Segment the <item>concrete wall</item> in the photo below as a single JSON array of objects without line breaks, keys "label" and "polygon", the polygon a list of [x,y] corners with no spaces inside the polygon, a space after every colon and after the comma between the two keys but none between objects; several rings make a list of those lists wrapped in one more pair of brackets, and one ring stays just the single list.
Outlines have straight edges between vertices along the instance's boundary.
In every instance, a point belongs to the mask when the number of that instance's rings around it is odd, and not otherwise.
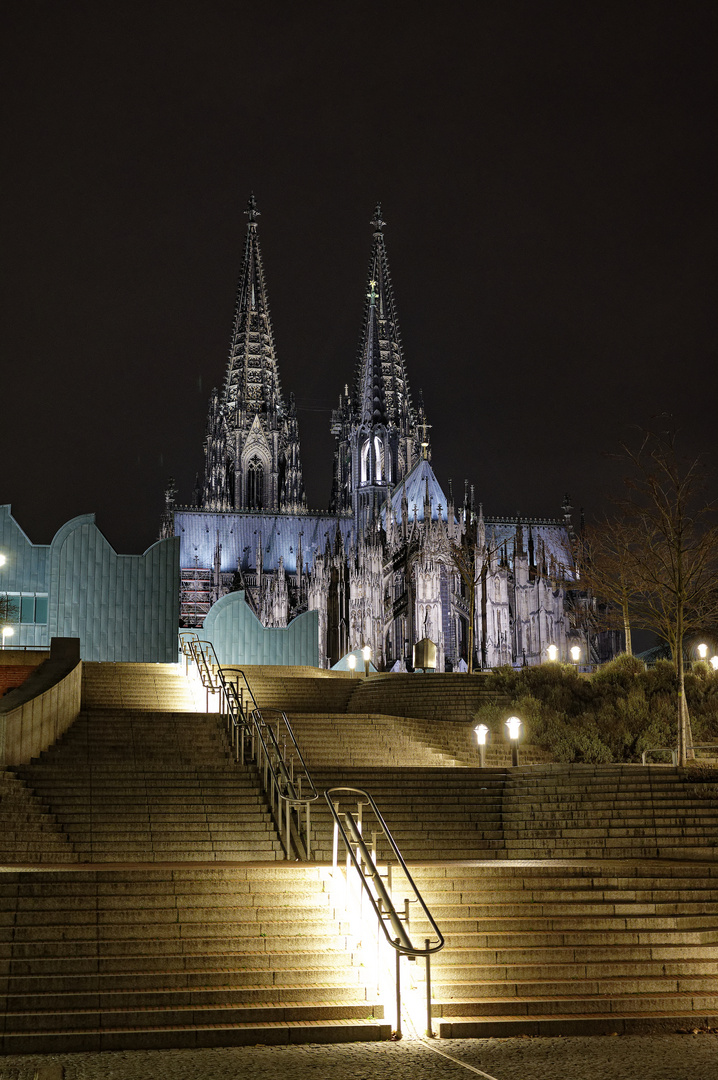
[{"label": "concrete wall", "polygon": [[81,708],[82,668],[76,641],[71,643],[63,640],[53,644],[52,656],[38,667],[22,686],[9,692],[0,704],[0,766],[25,764],[53,744],[69,727],[79,715]]},{"label": "concrete wall", "polygon": [[213,643],[220,665],[262,664],[271,665],[304,665],[319,667],[318,628],[318,611],[308,611],[298,616],[285,628],[264,628],[245,601],[243,591],[227,594],[214,604],[206,617],[200,635]]}]

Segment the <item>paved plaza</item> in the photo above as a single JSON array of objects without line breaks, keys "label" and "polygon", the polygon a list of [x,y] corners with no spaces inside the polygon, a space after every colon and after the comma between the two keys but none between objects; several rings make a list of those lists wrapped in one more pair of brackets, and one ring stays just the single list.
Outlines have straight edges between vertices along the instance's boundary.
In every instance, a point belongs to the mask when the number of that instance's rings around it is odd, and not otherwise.
[{"label": "paved plaza", "polygon": [[427,1046],[425,1041],[409,1038],[397,1043],[314,1045],[291,1047],[254,1047],[193,1050],[145,1051],[16,1056],[0,1059],[0,1080],[330,1080],[467,1080],[476,1076],[498,1080],[718,1080],[718,1031],[676,1035],[446,1040]]}]

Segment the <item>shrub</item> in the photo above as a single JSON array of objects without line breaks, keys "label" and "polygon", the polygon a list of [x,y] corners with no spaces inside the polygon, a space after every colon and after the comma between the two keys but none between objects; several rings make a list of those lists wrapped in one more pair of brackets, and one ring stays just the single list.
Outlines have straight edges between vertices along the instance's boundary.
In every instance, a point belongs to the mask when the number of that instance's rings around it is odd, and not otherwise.
[{"label": "shrub", "polygon": [[[488,703],[479,709],[475,718],[498,732],[508,715],[515,713],[525,724],[525,740],[549,751],[558,761],[579,762],[640,761],[642,750],[676,745],[676,672],[669,661],[661,661],[651,670],[634,657],[624,655],[605,665],[589,678],[580,677],[573,666],[553,663],[517,670],[507,667],[496,669],[487,678],[488,687],[502,695],[506,704]],[[718,675],[709,669],[704,670],[696,665],[686,676],[686,691],[695,743],[718,742]]]}]

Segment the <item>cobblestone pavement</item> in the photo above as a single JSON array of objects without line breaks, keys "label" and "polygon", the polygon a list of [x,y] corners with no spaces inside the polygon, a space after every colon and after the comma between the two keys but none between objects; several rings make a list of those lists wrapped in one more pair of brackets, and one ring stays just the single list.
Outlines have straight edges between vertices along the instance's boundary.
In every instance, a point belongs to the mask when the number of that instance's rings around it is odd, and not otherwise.
[{"label": "cobblestone pavement", "polygon": [[16,1056],[0,1059],[0,1080],[330,1080],[463,1080],[482,1075],[493,1080],[718,1080],[718,1033],[678,1035],[454,1040],[431,1043],[434,1051],[418,1040],[407,1039],[399,1043],[316,1045],[292,1047],[258,1047],[162,1051],[144,1051]]}]

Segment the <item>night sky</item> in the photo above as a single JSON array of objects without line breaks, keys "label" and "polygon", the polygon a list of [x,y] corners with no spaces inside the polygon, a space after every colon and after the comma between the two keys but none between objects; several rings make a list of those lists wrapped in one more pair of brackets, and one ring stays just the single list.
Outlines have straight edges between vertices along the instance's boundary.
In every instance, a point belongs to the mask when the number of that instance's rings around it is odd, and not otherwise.
[{"label": "night sky", "polygon": [[283,390],[297,397],[305,482],[310,508],[327,508],[331,481],[330,410],[354,372],[376,201],[380,203],[414,403],[423,389],[437,477],[458,491],[468,477],[488,514],[558,515],[565,491],[590,514],[600,510],[613,477],[604,453],[657,413],[670,411],[690,452],[713,449],[716,409],[717,5],[704,1],[385,3],[40,3],[12,3],[0,29],[2,101],[2,493],[32,541],[45,544],[70,517],[90,511],[117,551],[141,552],[156,538],[167,477],[175,476],[181,502],[190,501],[199,471],[209,392],[224,379],[250,190],[254,192]]}]

